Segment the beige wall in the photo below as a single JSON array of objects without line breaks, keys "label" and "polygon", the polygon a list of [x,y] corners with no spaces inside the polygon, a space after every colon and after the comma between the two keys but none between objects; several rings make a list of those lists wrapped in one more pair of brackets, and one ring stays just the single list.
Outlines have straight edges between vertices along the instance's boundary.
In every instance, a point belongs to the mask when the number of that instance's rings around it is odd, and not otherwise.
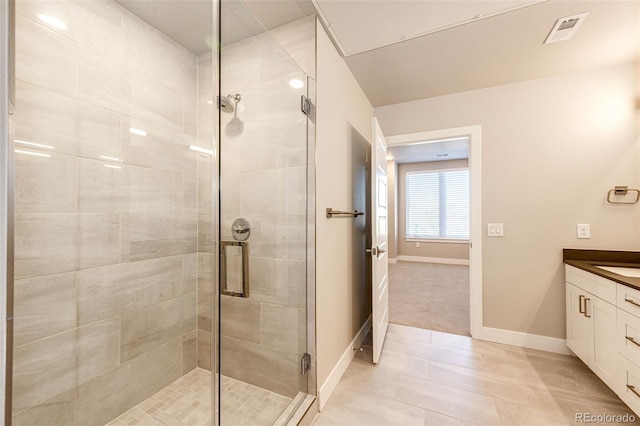
[{"label": "beige wall", "polygon": [[468,168],[468,159],[456,160],[416,163],[400,164],[398,168],[397,191],[398,195],[397,200],[397,209],[398,213],[397,226],[398,255],[461,260],[469,260],[469,252],[468,243],[452,242],[430,242],[420,241],[420,247],[416,247],[416,243],[412,241],[405,241],[406,233],[406,173],[412,171],[436,170],[456,168]]},{"label": "beige wall", "polygon": [[316,153],[317,175],[316,193],[317,207],[317,245],[317,302],[317,333],[318,383],[322,385],[370,313],[362,311],[365,295],[355,290],[351,279],[352,260],[351,255],[352,220],[341,218],[326,219],[325,208],[350,209],[353,195],[349,183],[351,179],[350,160],[350,136],[352,127],[367,140],[371,141],[371,120],[373,108],[330,41],[322,26],[318,24],[317,39],[317,148]]},{"label": "beige wall", "polygon": [[[640,249],[640,206],[612,206],[605,203],[606,192],[616,185],[640,186],[637,95],[638,91],[638,64],[624,64],[605,68],[506,85],[383,107],[376,108],[375,112],[387,136],[473,125],[482,125],[483,230],[488,222],[504,222],[505,237],[483,238],[483,290],[484,326],[561,338],[565,337],[564,280],[561,248]],[[590,223],[592,239],[576,239],[576,223]]]}]

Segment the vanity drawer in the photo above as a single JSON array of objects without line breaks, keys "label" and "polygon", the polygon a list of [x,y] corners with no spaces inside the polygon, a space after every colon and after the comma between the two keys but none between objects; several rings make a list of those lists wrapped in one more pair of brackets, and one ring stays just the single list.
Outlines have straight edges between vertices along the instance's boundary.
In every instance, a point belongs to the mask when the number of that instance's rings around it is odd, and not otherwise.
[{"label": "vanity drawer", "polygon": [[[617,314],[616,343],[617,351],[625,356],[626,358],[640,368],[640,318],[630,314],[624,310],[618,309]],[[638,392],[640,392],[640,388],[638,388]]]},{"label": "vanity drawer", "polygon": [[640,317],[640,291],[631,287],[626,286],[621,284],[617,284],[617,306],[622,309],[636,316]]},{"label": "vanity drawer", "polygon": [[640,415],[640,367],[639,367],[632,363],[620,354],[618,354],[619,360],[619,374],[617,383],[614,389],[616,393],[636,415]]},{"label": "vanity drawer", "polygon": [[594,274],[581,270],[570,265],[566,265],[565,274],[566,272],[566,281],[612,304],[616,304],[616,291],[617,283]]}]

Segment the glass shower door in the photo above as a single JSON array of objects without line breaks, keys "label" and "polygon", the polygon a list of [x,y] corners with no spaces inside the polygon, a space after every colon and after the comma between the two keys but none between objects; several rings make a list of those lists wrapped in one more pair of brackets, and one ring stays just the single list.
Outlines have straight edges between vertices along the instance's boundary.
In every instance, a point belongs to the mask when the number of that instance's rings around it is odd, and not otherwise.
[{"label": "glass shower door", "polygon": [[307,354],[308,188],[308,118],[301,108],[302,98],[307,96],[307,76],[279,43],[251,14],[241,1],[223,1],[221,17],[220,98],[220,264],[220,336],[219,359],[220,383],[220,417],[222,425],[261,424],[284,424],[307,393]]},{"label": "glass shower door", "polygon": [[14,425],[68,425],[143,424],[211,423],[211,330],[209,305],[212,281],[211,230],[212,182],[215,112],[212,99],[202,97],[212,91],[213,1],[143,2],[135,0],[49,1],[16,1],[15,279],[14,300],[12,419]]}]

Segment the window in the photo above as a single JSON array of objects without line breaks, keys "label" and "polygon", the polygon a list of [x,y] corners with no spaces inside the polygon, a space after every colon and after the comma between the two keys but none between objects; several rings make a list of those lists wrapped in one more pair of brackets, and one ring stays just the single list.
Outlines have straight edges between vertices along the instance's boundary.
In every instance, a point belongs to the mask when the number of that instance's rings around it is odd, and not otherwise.
[{"label": "window", "polygon": [[441,239],[454,239],[465,240],[469,239],[469,170],[454,169],[445,171],[409,172],[406,176],[406,201],[407,205],[406,224],[406,236],[410,238]]}]

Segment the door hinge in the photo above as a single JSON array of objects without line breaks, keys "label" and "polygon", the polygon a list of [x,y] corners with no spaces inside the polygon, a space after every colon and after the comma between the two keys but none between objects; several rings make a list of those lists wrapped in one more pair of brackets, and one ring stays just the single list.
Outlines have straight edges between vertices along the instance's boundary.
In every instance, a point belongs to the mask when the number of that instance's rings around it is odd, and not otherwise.
[{"label": "door hinge", "polygon": [[301,95],[301,111],[306,115],[311,118],[313,118],[314,108],[314,106],[311,100],[307,97],[303,95]]},{"label": "door hinge", "polygon": [[306,353],[302,355],[301,362],[301,375],[305,375],[308,370],[310,369],[311,365],[311,358],[310,354]]}]

